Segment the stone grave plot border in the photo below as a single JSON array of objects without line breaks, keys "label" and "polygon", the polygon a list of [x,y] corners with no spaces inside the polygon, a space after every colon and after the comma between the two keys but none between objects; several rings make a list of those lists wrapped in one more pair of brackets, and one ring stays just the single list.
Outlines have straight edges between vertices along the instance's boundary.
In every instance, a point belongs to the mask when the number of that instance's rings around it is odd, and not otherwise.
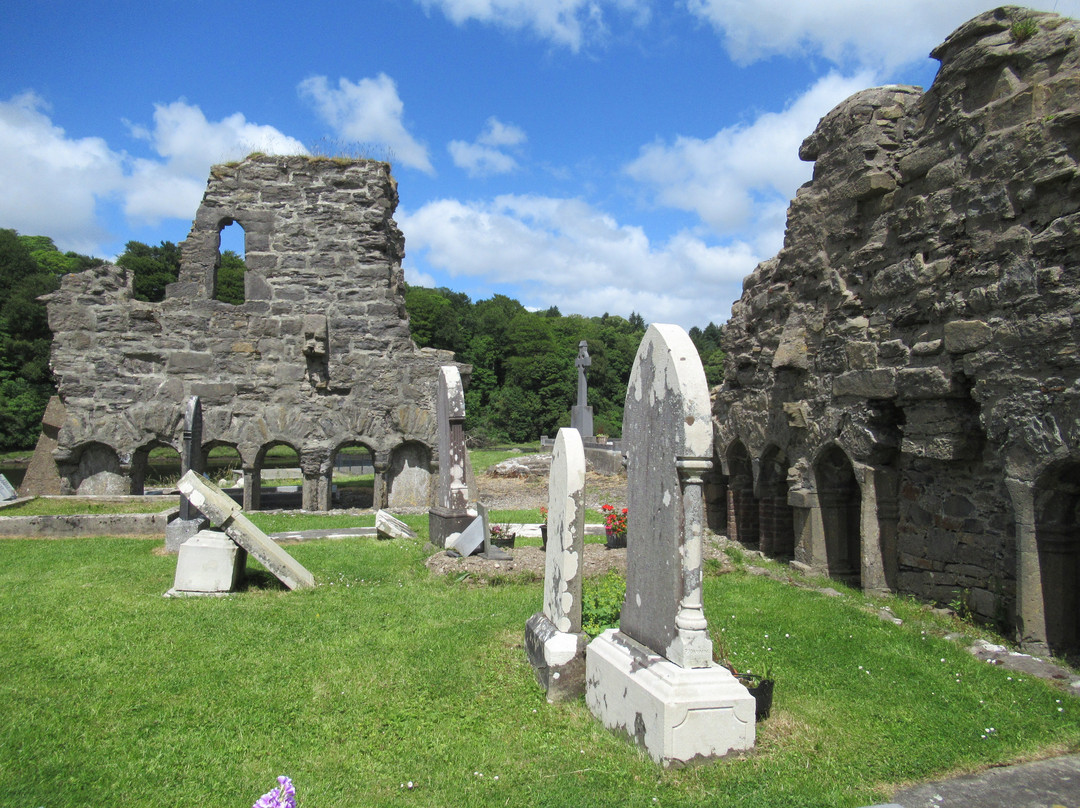
[{"label": "stone grave plot border", "polygon": [[238,545],[249,553],[291,590],[315,587],[314,576],[250,521],[243,513],[241,508],[224,492],[196,472],[188,470],[177,484],[180,491],[190,499],[191,504],[215,523]]}]

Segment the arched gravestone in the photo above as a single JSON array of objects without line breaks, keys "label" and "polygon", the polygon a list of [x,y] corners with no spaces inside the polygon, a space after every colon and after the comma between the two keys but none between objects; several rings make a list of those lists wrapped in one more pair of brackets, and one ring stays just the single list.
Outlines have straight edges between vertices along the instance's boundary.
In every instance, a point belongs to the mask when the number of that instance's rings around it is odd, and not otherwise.
[{"label": "arched gravestone", "polygon": [[561,428],[558,433],[553,449],[549,480],[548,513],[548,538],[546,554],[543,609],[527,620],[525,636],[526,651],[539,683],[547,693],[548,701],[570,700],[581,695],[585,688],[584,652],[586,637],[581,631],[582,568],[584,546],[584,497],[586,462],[581,435],[575,428]]},{"label": "arched gravestone", "polygon": [[587,647],[587,705],[608,728],[628,734],[658,762],[672,766],[752,748],[754,742],[755,700],[727,669],[712,662],[712,646],[702,605],[703,476],[711,468],[712,430],[708,389],[700,359],[687,333],[675,325],[654,325],[649,328],[636,355],[625,403],[623,437],[628,456],[627,592],[618,629],[605,632]]}]

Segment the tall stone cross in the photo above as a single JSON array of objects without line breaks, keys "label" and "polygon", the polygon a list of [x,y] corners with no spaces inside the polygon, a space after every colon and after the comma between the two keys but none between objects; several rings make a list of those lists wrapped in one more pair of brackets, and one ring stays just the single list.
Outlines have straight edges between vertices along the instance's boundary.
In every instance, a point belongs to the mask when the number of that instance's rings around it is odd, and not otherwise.
[{"label": "tall stone cross", "polygon": [[435,505],[429,510],[429,538],[437,546],[446,546],[446,540],[451,534],[463,532],[476,516],[468,512],[471,476],[464,431],[465,411],[464,389],[459,369],[455,366],[442,366],[439,372],[436,408],[438,436],[439,468]]},{"label": "tall stone cross", "polygon": [[592,362],[588,352],[588,342],[582,339],[579,343],[579,350],[575,365],[578,369],[577,404],[572,408],[571,417],[571,427],[577,430],[582,437],[593,437],[593,415],[592,410],[587,403],[587,385],[585,369],[591,366]]}]

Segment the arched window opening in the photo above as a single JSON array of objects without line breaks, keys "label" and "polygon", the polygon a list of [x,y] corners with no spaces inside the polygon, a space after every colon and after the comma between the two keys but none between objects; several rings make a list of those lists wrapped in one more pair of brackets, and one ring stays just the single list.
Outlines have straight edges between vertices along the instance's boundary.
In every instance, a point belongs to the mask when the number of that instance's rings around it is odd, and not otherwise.
[{"label": "arched window opening", "polygon": [[245,286],[244,277],[246,269],[245,229],[235,220],[225,220],[219,233],[219,247],[214,288],[214,299],[237,306],[245,302]]},{"label": "arched window opening", "polygon": [[832,446],[821,455],[815,467],[818,501],[820,506],[826,549],[829,576],[858,587],[861,583],[861,492],[851,463],[840,447]]},{"label": "arched window opening", "polygon": [[206,476],[213,481],[236,502],[243,505],[243,466],[242,459],[236,447],[230,444],[212,443],[203,447],[206,456],[205,469]]},{"label": "arched window opening", "polygon": [[1050,468],[1041,476],[1036,486],[1036,534],[1047,642],[1053,652],[1073,656],[1080,654],[1080,524],[1080,463],[1070,462]]},{"label": "arched window opening", "polygon": [[766,554],[776,557],[792,557],[794,553],[794,511],[788,503],[787,462],[786,454],[776,446],[772,446],[767,449],[762,458],[760,469],[760,500],[759,519],[760,549]]},{"label": "arched window opening", "polygon": [[367,446],[355,441],[343,444],[335,451],[331,468],[331,498],[332,508],[372,508],[374,500],[374,476],[375,472],[372,453]]},{"label": "arched window opening", "polygon": [[729,519],[728,517],[729,537],[745,545],[755,546],[759,543],[758,503],[754,493],[754,481],[752,465],[749,453],[741,442],[735,442],[728,451],[728,466],[729,470],[728,489]]},{"label": "arched window opening", "polygon": [[260,509],[269,509],[295,510],[302,508],[303,486],[303,476],[300,466],[299,454],[295,447],[282,441],[278,441],[266,445],[260,451],[256,463],[256,471],[260,482],[259,505]]},{"label": "arched window opening", "polygon": [[400,444],[392,453],[387,479],[388,491],[388,506],[392,508],[415,507],[428,506],[431,502],[431,451],[427,446],[418,442],[413,441]]},{"label": "arched window opening", "polygon": [[149,495],[170,493],[176,486],[181,475],[182,458],[179,452],[173,447],[167,444],[157,442],[140,449],[136,452],[132,466],[132,493]]}]

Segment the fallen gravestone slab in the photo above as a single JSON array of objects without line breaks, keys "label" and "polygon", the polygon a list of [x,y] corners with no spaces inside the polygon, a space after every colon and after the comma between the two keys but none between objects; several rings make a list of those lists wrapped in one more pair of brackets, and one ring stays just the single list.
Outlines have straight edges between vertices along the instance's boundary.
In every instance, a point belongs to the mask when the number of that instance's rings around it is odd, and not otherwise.
[{"label": "fallen gravestone slab", "polygon": [[413,539],[417,538],[417,534],[406,524],[386,511],[381,509],[376,512],[375,526],[377,533],[380,538],[392,539],[396,538],[409,539]]},{"label": "fallen gravestone slab", "polygon": [[237,544],[253,556],[290,589],[309,588],[315,585],[314,576],[244,516],[241,508],[224,492],[196,472],[190,470],[183,475],[178,484],[181,493],[187,496],[193,506],[221,528]]},{"label": "fallen gravestone slab", "polygon": [[4,475],[0,474],[0,502],[4,502],[13,500],[17,498],[17,493],[13,487]]}]

